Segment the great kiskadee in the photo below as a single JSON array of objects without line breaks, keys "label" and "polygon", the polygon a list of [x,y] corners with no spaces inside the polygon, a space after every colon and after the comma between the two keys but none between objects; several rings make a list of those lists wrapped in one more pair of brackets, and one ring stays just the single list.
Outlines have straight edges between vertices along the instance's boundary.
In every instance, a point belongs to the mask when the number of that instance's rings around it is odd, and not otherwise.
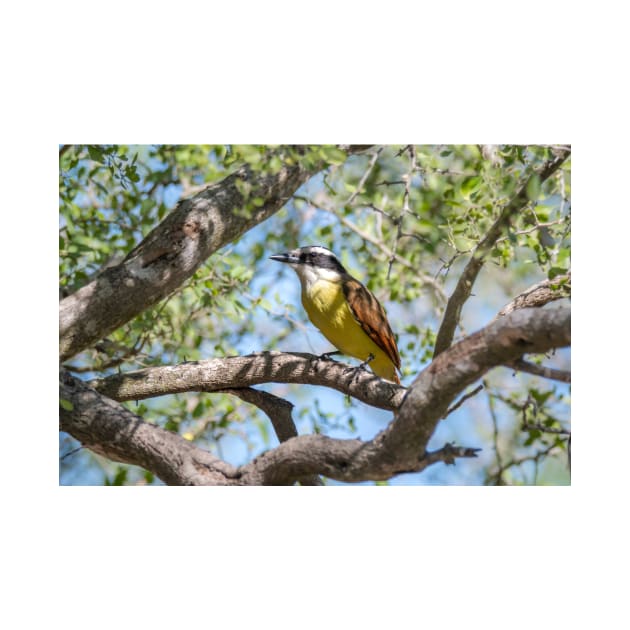
[{"label": "great kiskadee", "polygon": [[399,384],[397,371],[400,367],[400,359],[395,339],[383,308],[374,295],[357,280],[350,275],[331,251],[323,246],[307,246],[269,257],[273,260],[289,264],[295,271],[300,279],[302,290],[301,295],[302,303],[311,321],[339,351],[367,363],[376,375]]}]

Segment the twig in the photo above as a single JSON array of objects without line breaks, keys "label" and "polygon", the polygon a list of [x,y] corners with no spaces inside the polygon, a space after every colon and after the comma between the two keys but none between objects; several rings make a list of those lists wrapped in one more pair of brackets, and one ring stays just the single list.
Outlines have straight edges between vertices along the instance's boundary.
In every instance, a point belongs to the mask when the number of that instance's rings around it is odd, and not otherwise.
[{"label": "twig", "polygon": [[367,168],[362,177],[357,185],[356,189],[348,199],[345,205],[350,205],[360,193],[363,187],[375,165],[377,161],[378,157],[382,150],[382,147],[376,150],[373,155]]},{"label": "twig", "polygon": [[421,460],[424,463],[428,465],[438,462],[443,462],[448,465],[455,465],[455,458],[473,458],[477,457],[477,453],[482,450],[480,448],[464,447],[457,447],[450,443],[447,443],[443,448],[436,451],[426,453]]},{"label": "twig", "polygon": [[484,387],[483,383],[476,388],[470,392],[464,395],[460,400],[447,410],[443,418],[445,418],[457,409],[468,399],[479,393]]},{"label": "twig", "polygon": [[376,183],[375,186],[381,186],[386,185],[384,186],[398,185],[402,185],[406,184],[406,180],[393,180],[389,181],[383,180],[383,181]]},{"label": "twig", "polygon": [[427,172],[432,172],[441,175],[446,175],[465,176],[469,177],[478,174],[474,172],[466,172],[449,169],[445,169],[430,167],[421,166],[417,166],[413,169],[423,174]]},{"label": "twig", "polygon": [[506,463],[493,474],[488,479],[495,479],[495,483],[499,484],[502,479],[503,473],[510,468],[520,466],[525,463],[531,461],[537,465],[540,459],[542,459],[551,453],[555,449],[560,447],[554,442],[542,451],[539,451],[533,455],[524,456],[520,458],[516,458],[511,460]]},{"label": "twig", "polygon": [[396,234],[392,250],[392,254],[389,260],[388,266],[387,279],[389,280],[396,253],[397,247],[402,234],[402,227],[404,219],[404,215],[411,212],[409,205],[411,181],[413,173],[416,167],[416,154],[413,145],[408,145],[407,149],[408,149],[411,161],[410,169],[403,178],[405,183],[405,188],[403,196],[403,207],[399,216],[394,221],[396,228]]},{"label": "twig", "polygon": [[[488,382],[484,379],[484,384],[486,389],[488,405],[493,427],[493,443],[498,470],[501,471],[503,467],[501,454],[499,448],[499,435],[498,420],[494,405],[494,397],[489,392]],[[502,483],[501,474],[497,475],[497,485],[503,485]]]},{"label": "twig", "polygon": [[550,379],[560,381],[566,383],[571,383],[571,372],[543,366],[539,366],[521,359],[520,359],[504,366],[517,371],[524,372]]},{"label": "twig", "polygon": [[[519,230],[512,232],[511,236],[515,236],[528,234],[536,231],[542,228],[545,228],[561,224],[566,222],[566,217],[557,220],[546,222],[541,223],[537,223],[533,226],[527,229]],[[509,239],[510,236],[505,236],[500,238],[496,241],[497,243],[502,242]]]},{"label": "twig", "polygon": [[542,424],[538,423],[523,423],[520,428],[525,431],[537,430],[541,432],[562,435],[571,436],[571,431],[562,428],[552,427],[548,427]]},{"label": "twig", "polygon": [[72,450],[60,457],[59,461],[61,462],[62,461],[68,457],[85,448],[85,445],[80,445],[80,446]]},{"label": "twig", "polygon": [[398,151],[394,156],[394,158],[397,158],[401,156],[411,145],[406,145]]}]

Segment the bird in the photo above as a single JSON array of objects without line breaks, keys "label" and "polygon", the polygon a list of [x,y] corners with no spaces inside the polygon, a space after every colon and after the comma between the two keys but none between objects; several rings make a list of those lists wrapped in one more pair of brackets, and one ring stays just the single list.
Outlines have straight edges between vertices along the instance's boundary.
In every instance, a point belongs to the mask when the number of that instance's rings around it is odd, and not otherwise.
[{"label": "bird", "polygon": [[[310,320],[319,330],[342,354],[356,358],[368,365],[375,375],[400,385],[397,372],[400,368],[400,358],[395,338],[383,308],[375,296],[360,282],[349,274],[331,250],[320,245],[310,245],[270,256],[271,260],[288,264],[297,274],[301,284],[301,302]],[[332,352],[321,356],[329,356]]]}]

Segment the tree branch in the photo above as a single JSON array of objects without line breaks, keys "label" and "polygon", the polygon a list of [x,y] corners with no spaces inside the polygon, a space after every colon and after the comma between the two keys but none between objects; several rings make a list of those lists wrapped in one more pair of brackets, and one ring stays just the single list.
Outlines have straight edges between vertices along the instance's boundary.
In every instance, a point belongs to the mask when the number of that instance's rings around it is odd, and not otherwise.
[{"label": "tree branch", "polygon": [[540,282],[528,288],[520,294],[500,310],[496,317],[497,318],[507,315],[513,311],[521,308],[536,307],[540,307],[550,302],[570,296],[571,292],[571,270],[567,274],[558,276],[551,280],[547,279]]},{"label": "tree branch", "polygon": [[64,370],[60,370],[60,429],[67,432],[89,449],[114,461],[138,465],[152,472],[169,485],[227,485],[236,477],[237,469],[194,445],[178,435],[146,422],[119,404],[103,396],[80,380],[72,376]]},{"label": "tree branch", "polygon": [[554,427],[548,427],[540,423],[523,423],[520,428],[524,431],[530,431],[535,430],[540,432],[553,434],[570,436],[571,432],[567,429]]},{"label": "tree branch", "polygon": [[484,387],[482,383],[473,390],[462,396],[460,400],[447,410],[443,418],[445,418],[452,413],[457,409],[468,399],[474,396],[478,393],[483,390]]},{"label": "tree branch", "polygon": [[570,308],[563,305],[547,309],[521,309],[488,325],[483,329],[465,338],[445,351],[420,373],[409,389],[391,424],[373,441],[377,452],[374,456],[378,463],[384,463],[395,454],[397,461],[413,462],[424,450],[438,423],[447,411],[450,404],[458,394],[481,377],[492,368],[515,360],[526,353],[542,353],[554,348],[570,345]]},{"label": "tree branch", "polygon": [[570,309],[562,304],[549,309],[520,309],[498,320],[443,352],[416,378],[400,404],[392,422],[371,441],[333,439],[322,435],[307,435],[291,438],[245,465],[236,469],[175,435],[144,422],[118,404],[66,373],[61,375],[60,398],[67,401],[60,409],[61,427],[90,448],[111,458],[144,466],[168,483],[187,484],[229,484],[248,485],[289,484],[307,475],[320,474],[343,481],[383,480],[404,471],[419,471],[438,461],[446,461],[455,456],[474,456],[475,448],[452,452],[426,453],[426,446],[438,423],[458,394],[492,368],[514,361],[525,353],[540,353],[570,344]]},{"label": "tree branch", "polygon": [[[122,263],[106,269],[94,280],[60,302],[60,358],[65,360],[90,346],[150,306],[156,303],[181,286],[211,254],[269,217],[281,208],[300,185],[325,166],[324,161],[306,169],[298,158],[307,151],[302,147],[276,149],[275,154],[282,159],[287,158],[277,172],[255,172],[248,166],[244,166],[218,183],[210,185],[193,197],[183,201],[130,252]],[[262,205],[253,204],[253,199],[263,199]],[[348,147],[349,154],[357,149]]]},{"label": "tree branch", "polygon": [[543,366],[540,366],[521,359],[516,360],[504,366],[514,370],[528,373],[550,379],[567,383],[571,383],[571,372]]},{"label": "tree branch", "polygon": [[513,199],[504,207],[499,217],[491,227],[484,238],[478,244],[472,256],[464,269],[452,294],[448,301],[440,328],[437,335],[434,353],[434,358],[451,345],[459,322],[463,306],[469,297],[476,278],[484,263],[486,257],[503,231],[509,224],[513,216],[524,208],[529,202],[527,191],[528,184],[535,176],[542,183],[556,171],[570,155],[570,149],[563,149],[536,174],[530,176]]},{"label": "tree branch", "polygon": [[262,352],[245,356],[230,357],[191,362],[172,366],[153,367],[126,373],[116,374],[94,381],[90,384],[101,393],[117,401],[139,400],[169,394],[188,392],[217,392],[227,388],[236,390],[270,382],[320,385],[327,386],[375,407],[392,410],[400,405],[405,392],[403,387],[382,379],[366,371],[334,360],[303,353]]},{"label": "tree branch", "polygon": [[265,413],[269,418],[279,441],[284,441],[298,435],[297,429],[292,418],[292,412],[294,405],[288,401],[278,397],[270,393],[248,387],[246,388],[233,388],[216,391],[218,393],[224,393],[236,396],[245,402],[255,405]]},{"label": "tree branch", "polygon": [[[298,432],[292,417],[292,412],[294,405],[288,401],[267,392],[248,387],[244,388],[222,390],[222,393],[230,394],[235,396],[246,402],[254,405],[261,409],[269,418],[279,441],[283,442],[298,435]],[[323,485],[321,479],[316,475],[311,475],[298,479],[301,485]]]}]

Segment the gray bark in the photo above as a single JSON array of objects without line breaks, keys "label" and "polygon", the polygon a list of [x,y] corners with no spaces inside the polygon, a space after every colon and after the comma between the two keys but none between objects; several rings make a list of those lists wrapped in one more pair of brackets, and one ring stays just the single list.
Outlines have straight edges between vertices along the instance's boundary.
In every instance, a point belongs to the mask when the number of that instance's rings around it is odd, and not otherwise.
[{"label": "gray bark", "polygon": [[93,381],[91,385],[101,393],[118,401],[140,400],[163,395],[188,392],[210,392],[223,390],[227,388],[243,388],[270,382],[318,385],[331,387],[367,404],[375,407],[392,410],[399,406],[405,393],[405,388],[381,379],[366,370],[358,369],[340,362],[303,353],[263,352],[244,356],[218,358],[169,366],[154,367],[110,376]]}]

